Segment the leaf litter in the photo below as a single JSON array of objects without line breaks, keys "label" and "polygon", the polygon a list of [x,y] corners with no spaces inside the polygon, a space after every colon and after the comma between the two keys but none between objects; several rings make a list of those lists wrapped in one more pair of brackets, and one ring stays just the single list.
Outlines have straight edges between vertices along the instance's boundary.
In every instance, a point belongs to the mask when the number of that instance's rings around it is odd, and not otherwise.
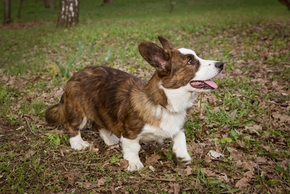
[{"label": "leaf litter", "polygon": [[[36,172],[29,171],[23,175],[26,179],[25,185],[19,185],[29,192],[30,185],[36,185],[40,191],[46,192],[55,189],[56,193],[90,193],[144,193],[149,192],[156,193],[165,192],[169,193],[196,192],[204,193],[209,192],[268,193],[290,193],[290,170],[289,161],[290,118],[289,81],[290,63],[282,60],[278,62],[274,60],[284,58],[289,53],[290,39],[289,27],[277,23],[269,24],[249,24],[246,29],[237,24],[216,36],[231,42],[232,47],[220,45],[219,49],[227,49],[228,56],[207,47],[202,48],[202,54],[210,55],[222,58],[226,56],[227,63],[232,65],[230,70],[226,68],[219,78],[219,89],[216,93],[204,94],[200,105],[197,101],[190,115],[198,115],[196,122],[203,127],[194,129],[194,138],[188,139],[188,149],[193,159],[193,163],[186,167],[180,166],[170,151],[170,144],[166,140],[161,146],[154,143],[143,144],[140,157],[146,168],[140,172],[130,173],[125,170],[129,163],[123,159],[116,159],[117,163],[111,163],[111,158],[121,153],[118,148],[108,149],[95,131],[83,130],[84,138],[93,144],[89,150],[77,152],[70,150],[65,134],[59,131],[60,127],[56,127],[52,129],[47,127],[41,114],[21,113],[21,107],[26,103],[40,100],[44,101],[46,106],[52,105],[58,101],[63,91],[62,86],[57,86],[52,82],[51,75],[35,75],[35,72],[28,72],[27,76],[20,76],[4,75],[0,77],[1,84],[11,88],[10,100],[14,102],[10,108],[9,114],[18,120],[17,125],[11,125],[11,119],[3,116],[0,119],[0,136],[2,144],[10,143],[1,149],[1,159],[7,162],[1,162],[0,186],[13,185],[13,180],[19,176],[15,169],[25,163]],[[250,110],[248,115],[241,118],[240,125],[221,124],[217,121],[205,123],[208,117],[206,110],[207,103],[217,115],[222,110],[227,111],[231,117],[235,117],[234,107],[230,104],[226,105],[223,96],[230,92],[232,98],[236,97],[242,107],[244,101],[257,105],[257,109]],[[153,69],[147,70],[136,68],[135,75],[142,77],[149,77]],[[61,144],[53,147],[47,137],[48,132],[52,134],[52,138],[60,138]],[[29,83],[36,84],[41,82],[47,83],[45,88],[28,88]],[[274,49],[271,42],[277,39],[284,43]],[[55,65],[48,64],[48,68],[53,69],[53,74],[60,73]],[[255,89],[252,94],[247,94],[247,84]],[[236,137],[231,136],[229,132],[233,129],[237,131]],[[192,39],[191,34],[186,34],[184,39]],[[247,37],[252,37],[253,44],[247,41]],[[237,84],[231,85],[229,80],[235,80]],[[258,109],[262,109],[265,113],[259,113]],[[245,29],[241,34],[238,29]],[[251,53],[258,55],[251,57]],[[63,85],[65,80],[60,79]],[[251,122],[246,121],[251,117]],[[193,43],[197,41],[196,36]],[[114,65],[121,68],[119,64]],[[129,69],[122,67],[125,71]],[[35,125],[37,130],[33,129]]]}]

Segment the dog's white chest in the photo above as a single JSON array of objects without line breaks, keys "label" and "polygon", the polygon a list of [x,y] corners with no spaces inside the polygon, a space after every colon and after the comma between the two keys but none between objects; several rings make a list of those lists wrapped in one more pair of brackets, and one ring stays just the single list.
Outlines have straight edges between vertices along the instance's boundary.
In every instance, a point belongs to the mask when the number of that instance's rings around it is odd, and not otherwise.
[{"label": "dog's white chest", "polygon": [[189,93],[186,89],[186,87],[182,87],[178,89],[170,90],[160,87],[164,90],[168,100],[168,104],[166,108],[159,106],[155,109],[154,113],[157,117],[161,116],[161,122],[159,127],[154,126],[147,124],[143,127],[142,131],[139,135],[141,141],[160,141],[166,138],[173,138],[183,127],[186,117],[186,110],[192,106],[195,98],[194,93]]},{"label": "dog's white chest", "polygon": [[184,122],[186,117],[186,111],[178,113],[172,113],[163,110],[162,115],[162,119],[159,127],[154,126],[147,124],[143,127],[142,131],[139,135],[140,139],[140,141],[144,142],[149,141],[160,141],[166,138],[173,138],[183,127]]}]

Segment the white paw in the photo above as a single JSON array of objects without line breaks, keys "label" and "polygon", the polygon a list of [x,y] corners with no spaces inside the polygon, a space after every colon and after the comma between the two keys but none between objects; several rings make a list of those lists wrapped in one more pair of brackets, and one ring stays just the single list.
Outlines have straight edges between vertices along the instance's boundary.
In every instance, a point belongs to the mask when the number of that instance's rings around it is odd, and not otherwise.
[{"label": "white paw", "polygon": [[182,165],[187,165],[191,163],[191,159],[190,155],[186,152],[187,153],[179,154],[176,153],[176,156],[179,161]]},{"label": "white paw", "polygon": [[113,134],[109,131],[105,129],[100,129],[99,132],[100,132],[100,136],[104,141],[106,145],[111,146],[119,143],[119,138]]},{"label": "white paw", "polygon": [[138,157],[138,159],[130,160],[129,161],[129,165],[127,169],[127,170],[131,171],[135,171],[140,170],[143,168],[144,168],[144,166],[139,159]]},{"label": "white paw", "polygon": [[77,150],[84,150],[89,147],[90,144],[86,141],[81,141],[83,142],[80,142],[76,144],[71,144],[71,148]]},{"label": "white paw", "polygon": [[88,148],[90,144],[86,141],[84,141],[81,137],[80,132],[78,135],[69,139],[70,144],[72,149],[79,150],[83,150],[87,148],[87,146]]},{"label": "white paw", "polygon": [[160,146],[161,145],[164,143],[163,139],[158,139],[157,142]]}]

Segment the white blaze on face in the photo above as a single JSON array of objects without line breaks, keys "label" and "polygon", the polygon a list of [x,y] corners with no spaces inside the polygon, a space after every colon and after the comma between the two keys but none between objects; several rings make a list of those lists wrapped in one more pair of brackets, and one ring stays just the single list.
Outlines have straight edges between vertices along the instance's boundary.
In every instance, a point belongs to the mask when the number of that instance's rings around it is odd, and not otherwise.
[{"label": "white blaze on face", "polygon": [[189,54],[194,55],[197,60],[199,60],[200,64],[200,66],[198,70],[195,75],[195,77],[191,80],[199,80],[201,81],[208,80],[214,77],[220,73],[220,69],[215,66],[215,64],[217,61],[210,60],[206,60],[199,58],[193,50],[184,48],[179,48],[181,49],[178,49],[181,53],[185,55]]}]

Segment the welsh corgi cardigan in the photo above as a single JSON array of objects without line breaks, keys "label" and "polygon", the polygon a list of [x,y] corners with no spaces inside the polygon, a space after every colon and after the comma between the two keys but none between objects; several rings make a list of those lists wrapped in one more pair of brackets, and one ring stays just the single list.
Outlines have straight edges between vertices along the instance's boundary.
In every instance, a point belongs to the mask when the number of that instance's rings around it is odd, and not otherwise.
[{"label": "welsh corgi cardigan", "polygon": [[153,141],[162,142],[163,139],[170,138],[173,140],[173,152],[182,164],[190,164],[191,158],[187,150],[186,139],[183,127],[186,118],[187,110],[192,107],[195,96],[195,92],[206,92],[217,88],[217,86],[211,79],[216,76],[222,71],[224,64],[218,61],[206,60],[199,58],[193,50],[182,48],[176,49],[168,39],[162,36],[157,36],[162,46],[161,47],[152,42],[144,41],[139,44],[139,51],[142,56],[156,71],[148,82],[142,80],[122,71],[103,66],[89,66],[74,74],[67,83],[65,87],[64,92],[59,103],[48,109],[45,116],[48,124],[62,124],[69,136],[69,141],[72,148],[77,150],[86,149],[90,144],[82,139],[80,131],[86,124],[88,120],[92,121],[93,127],[98,130],[101,137],[107,145],[121,144],[124,159],[128,160],[129,165],[127,170],[132,171],[140,170],[144,167],[139,158],[140,142]]}]

